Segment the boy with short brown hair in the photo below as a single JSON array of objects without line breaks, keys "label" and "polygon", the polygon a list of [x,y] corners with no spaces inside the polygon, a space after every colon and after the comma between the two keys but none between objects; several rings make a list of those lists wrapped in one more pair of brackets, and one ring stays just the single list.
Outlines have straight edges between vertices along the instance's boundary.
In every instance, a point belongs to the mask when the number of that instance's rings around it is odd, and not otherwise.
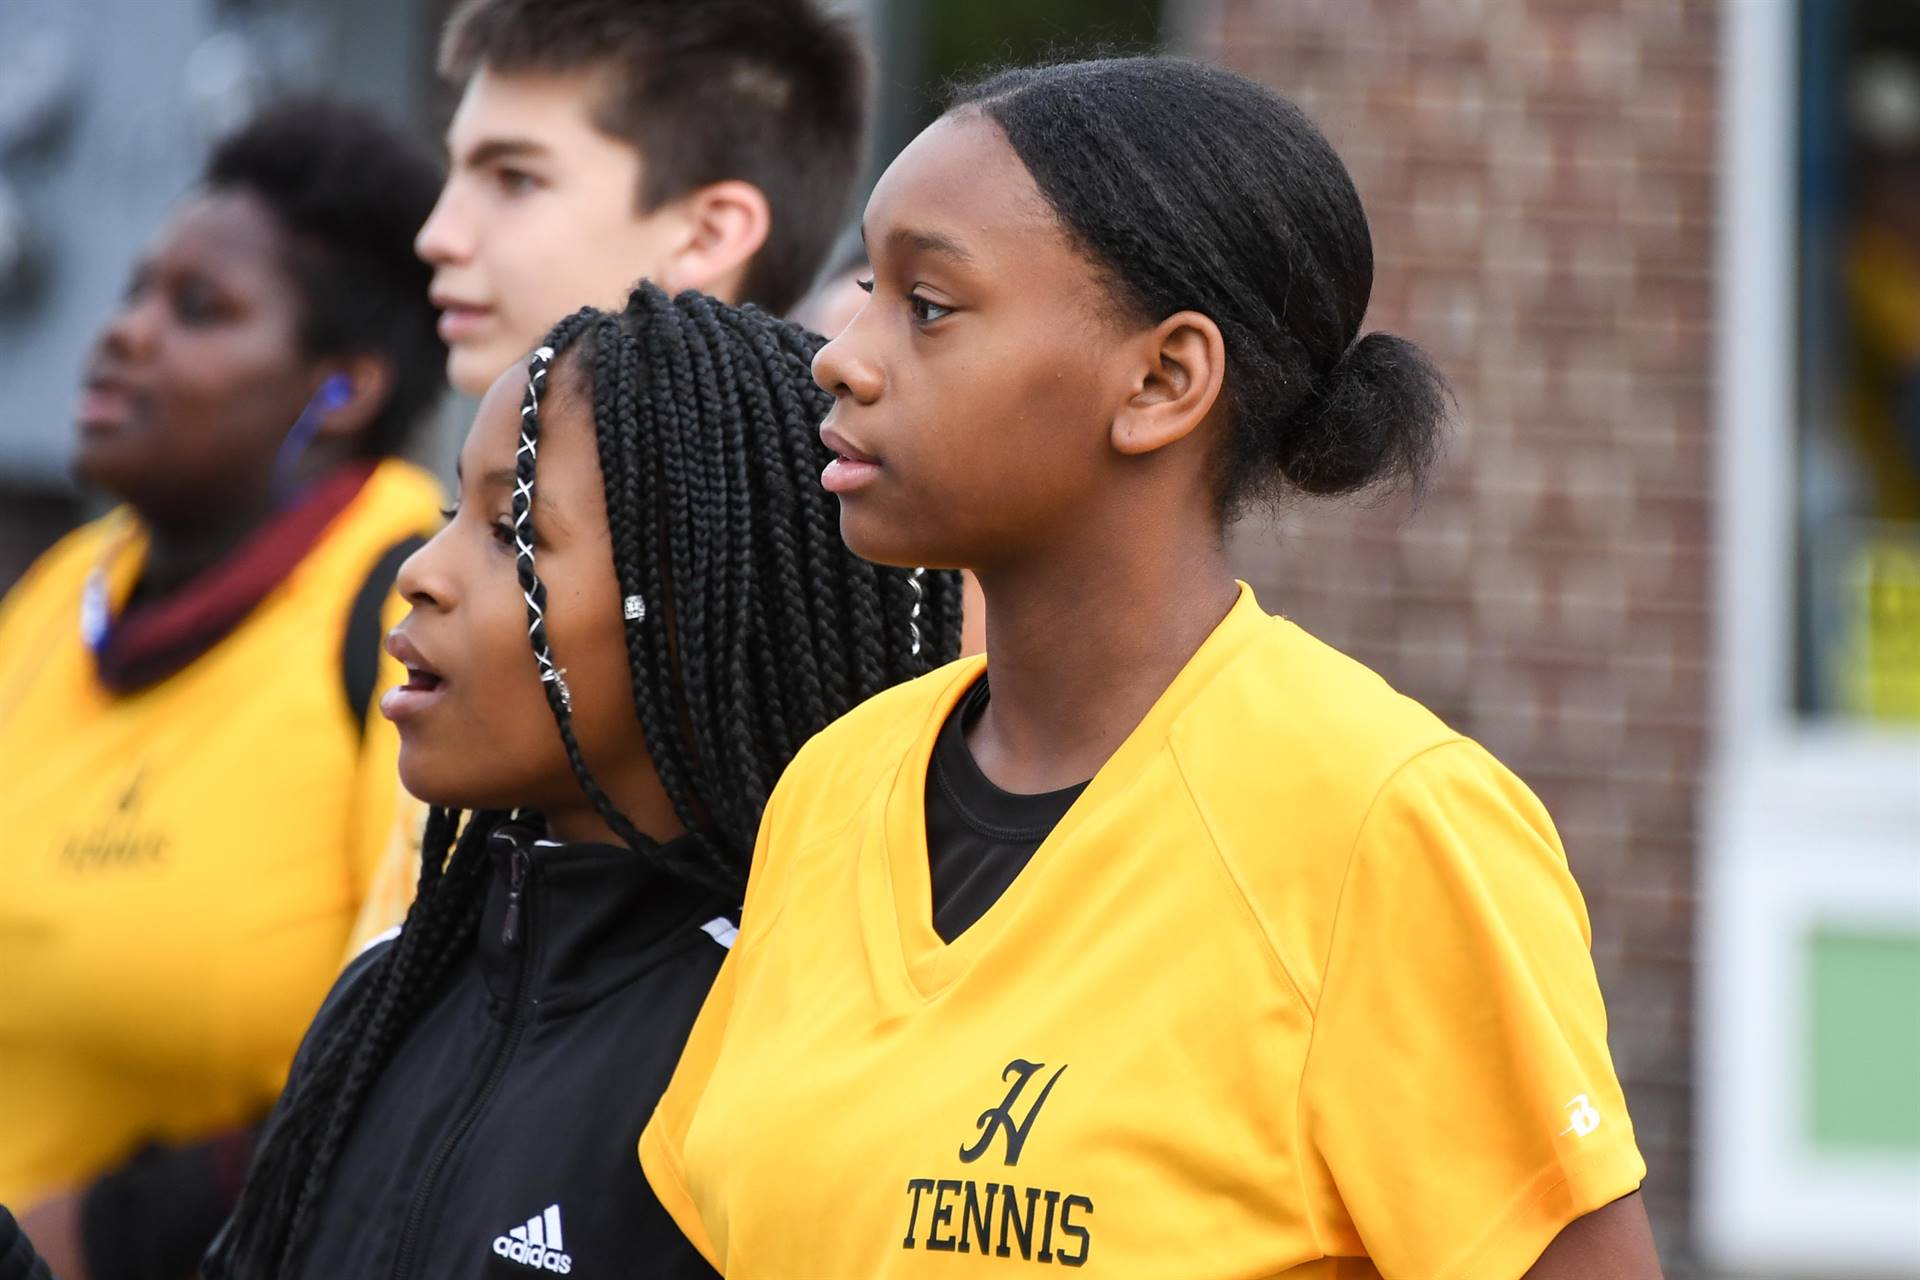
[{"label": "boy with short brown hair", "polygon": [[462,391],[478,395],[506,366],[530,350],[553,323],[581,305],[615,306],[642,277],[673,293],[689,287],[782,313],[805,292],[841,225],[864,152],[869,72],[864,48],[850,21],[800,0],[466,0],[446,25],[440,69],[465,85],[447,135],[450,177],[415,246],[436,269],[431,292],[449,348],[448,377]]}]

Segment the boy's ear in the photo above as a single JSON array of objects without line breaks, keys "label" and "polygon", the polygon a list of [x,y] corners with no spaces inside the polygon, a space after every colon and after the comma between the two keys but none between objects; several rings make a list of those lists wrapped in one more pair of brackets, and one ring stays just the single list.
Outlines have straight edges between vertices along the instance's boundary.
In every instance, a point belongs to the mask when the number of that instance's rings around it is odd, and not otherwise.
[{"label": "boy's ear", "polygon": [[1186,311],[1171,316],[1131,340],[1126,356],[1130,363],[1128,395],[1110,428],[1110,443],[1120,454],[1146,455],[1188,437],[1207,419],[1222,395],[1225,371],[1224,340],[1215,321],[1200,312]]},{"label": "boy's ear", "polygon": [[765,194],[750,182],[728,179],[695,190],[677,202],[686,233],[669,257],[656,283],[671,295],[689,288],[707,292],[729,302],[737,302],[750,260],[765,244],[771,228],[771,210]]}]

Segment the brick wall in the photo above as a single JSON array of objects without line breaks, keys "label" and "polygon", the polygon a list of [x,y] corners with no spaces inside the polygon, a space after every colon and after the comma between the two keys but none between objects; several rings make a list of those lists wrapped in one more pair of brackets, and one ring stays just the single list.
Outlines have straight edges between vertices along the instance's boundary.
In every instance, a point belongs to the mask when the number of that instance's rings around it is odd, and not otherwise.
[{"label": "brick wall", "polygon": [[1276,86],[1316,117],[1350,166],[1371,216],[1379,267],[1370,324],[1423,342],[1454,381],[1461,408],[1453,448],[1425,504],[1409,519],[1404,501],[1357,512],[1303,505],[1239,532],[1237,557],[1266,602],[1371,665],[1510,763],[1554,812],[1593,917],[1595,957],[1611,1011],[1612,1044],[1651,1172],[1644,1192],[1672,1275],[1686,1275],[1691,1174],[1692,925],[1697,791],[1707,719],[1710,372],[1717,23],[1713,4],[1685,0],[1170,0],[1194,50]]}]

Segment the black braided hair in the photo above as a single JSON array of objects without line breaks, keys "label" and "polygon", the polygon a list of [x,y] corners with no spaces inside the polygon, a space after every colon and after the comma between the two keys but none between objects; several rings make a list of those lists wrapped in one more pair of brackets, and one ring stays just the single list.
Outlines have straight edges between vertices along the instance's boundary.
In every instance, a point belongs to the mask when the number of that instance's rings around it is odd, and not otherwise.
[{"label": "black braided hair", "polygon": [[[781,770],[809,737],[866,697],[948,660],[958,652],[961,598],[957,574],[878,567],[851,554],[838,534],[838,508],[817,479],[830,454],[817,435],[832,398],[812,380],[811,361],[823,339],[754,307],[731,307],[692,291],[673,298],[643,283],[618,316],[585,309],[554,329],[529,379],[513,502],[519,567],[537,656],[547,647],[530,527],[545,368],[562,364],[591,401],[620,594],[639,614],[626,622],[635,709],[666,793],[694,840],[674,844],[676,874],[737,895],[762,811]],[[582,787],[614,830],[653,856],[667,856],[629,832],[571,744],[570,695],[554,654],[545,656],[548,698]]]},{"label": "black braided hair", "polygon": [[[585,793],[619,838],[675,875],[738,895],[761,814],[777,776],[806,739],[864,698],[949,660],[959,652],[962,595],[956,573],[881,568],[852,555],[838,536],[838,510],[817,480],[830,455],[816,434],[832,398],[811,380],[811,358],[824,339],[752,307],[735,308],[690,291],[674,298],[643,284],[618,316],[587,308],[559,323],[529,361],[513,506],[519,583],[526,598],[535,660],[565,751]],[[397,941],[374,960],[321,1033],[311,1040],[268,1129],[235,1215],[202,1269],[209,1280],[261,1280],[295,1273],[339,1152],[371,1087],[411,1027],[475,944],[489,876],[488,841],[511,814],[433,810],[427,822],[417,894]],[[624,627],[636,713],[667,795],[694,839],[661,846],[639,834],[592,778],[572,733],[572,698],[613,696],[614,690],[572,689],[544,631],[545,589],[537,574],[531,525],[543,407],[560,379],[590,402],[620,595],[644,604]]]},{"label": "black braided hair", "polygon": [[301,1067],[278,1108],[256,1157],[234,1216],[202,1266],[206,1277],[274,1278],[290,1273],[303,1247],[335,1157],[369,1087],[427,1000],[471,949],[487,882],[484,840],[507,815],[483,811],[469,816],[462,830],[458,813],[434,808],[426,824],[416,896],[397,941],[371,965],[323,1036],[303,1048]]}]

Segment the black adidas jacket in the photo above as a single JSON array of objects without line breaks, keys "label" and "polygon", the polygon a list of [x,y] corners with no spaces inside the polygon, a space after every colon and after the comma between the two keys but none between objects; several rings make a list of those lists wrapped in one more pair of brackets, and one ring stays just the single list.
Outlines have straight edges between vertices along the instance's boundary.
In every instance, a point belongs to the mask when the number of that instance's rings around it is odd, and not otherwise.
[{"label": "black adidas jacket", "polygon": [[5,1205],[0,1205],[0,1280],[52,1280],[45,1263],[41,1260]]},{"label": "black adidas jacket", "polygon": [[[554,1274],[665,1278],[714,1276],[655,1199],[639,1166],[636,1146],[731,940],[730,911],[721,900],[658,871],[627,849],[603,846],[537,844],[515,826],[493,836],[494,873],[474,955],[409,1032],[369,1094],[337,1162],[299,1274],[317,1280],[341,1277],[519,1280]],[[362,976],[377,950],[371,948],[339,979],[308,1035],[337,1015],[341,994]]]}]

